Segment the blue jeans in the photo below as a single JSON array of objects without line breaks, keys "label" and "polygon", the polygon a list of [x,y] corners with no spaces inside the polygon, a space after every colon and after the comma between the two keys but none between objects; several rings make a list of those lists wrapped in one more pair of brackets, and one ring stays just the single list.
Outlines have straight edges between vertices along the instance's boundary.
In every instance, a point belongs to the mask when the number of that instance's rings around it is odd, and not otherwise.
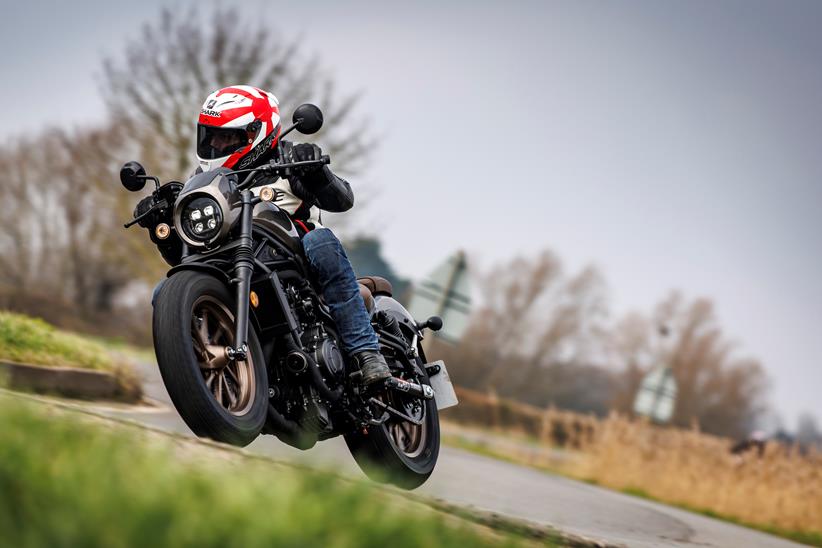
[{"label": "blue jeans", "polygon": [[351,355],[364,350],[379,350],[378,338],[371,325],[369,316],[359,290],[359,285],[350,262],[340,242],[330,229],[318,228],[307,233],[302,240],[305,254],[318,279],[323,297],[329,308],[343,342],[343,349]]}]

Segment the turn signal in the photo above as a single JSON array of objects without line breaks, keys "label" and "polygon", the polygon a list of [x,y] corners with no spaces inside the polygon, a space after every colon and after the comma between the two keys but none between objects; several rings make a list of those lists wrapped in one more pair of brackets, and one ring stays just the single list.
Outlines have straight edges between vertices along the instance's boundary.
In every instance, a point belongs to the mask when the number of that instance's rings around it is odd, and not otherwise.
[{"label": "turn signal", "polygon": [[170,233],[170,226],[165,223],[161,223],[156,226],[155,230],[155,234],[157,238],[163,240],[169,237]]},{"label": "turn signal", "polygon": [[256,309],[259,305],[259,298],[255,291],[251,291],[250,294],[250,299],[251,305]]},{"label": "turn signal", "polygon": [[275,193],[273,189],[269,187],[263,187],[260,192],[260,199],[265,202],[271,202],[274,198]]}]

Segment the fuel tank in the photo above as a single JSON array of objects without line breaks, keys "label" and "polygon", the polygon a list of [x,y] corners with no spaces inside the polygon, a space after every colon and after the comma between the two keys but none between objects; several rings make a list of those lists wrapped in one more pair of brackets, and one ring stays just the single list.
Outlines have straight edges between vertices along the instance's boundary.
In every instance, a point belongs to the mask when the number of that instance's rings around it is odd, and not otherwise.
[{"label": "fuel tank", "polygon": [[299,235],[290,218],[287,213],[275,205],[269,202],[261,202],[254,207],[253,215],[254,217],[254,224],[264,229],[297,254],[302,254],[302,246]]}]

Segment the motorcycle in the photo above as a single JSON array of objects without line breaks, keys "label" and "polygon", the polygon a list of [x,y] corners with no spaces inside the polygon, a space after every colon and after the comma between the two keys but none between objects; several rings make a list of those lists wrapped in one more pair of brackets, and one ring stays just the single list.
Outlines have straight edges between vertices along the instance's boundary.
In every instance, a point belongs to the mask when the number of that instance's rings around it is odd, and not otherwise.
[{"label": "motorcycle", "polygon": [[[149,229],[158,246],[176,237],[181,241],[182,260],[169,271],[154,297],[153,338],[158,366],[167,391],[180,416],[196,435],[244,447],[261,434],[272,434],[291,446],[308,450],[319,441],[342,435],[357,464],[370,478],[412,489],[424,483],[434,470],[440,447],[439,410],[458,403],[443,361],[427,362],[422,346],[425,330],[441,330],[442,320],[435,316],[419,322],[393,297],[390,282],[378,277],[360,278],[360,289],[392,376],[376,389],[363,389],[357,366],[341,349],[341,339],[303,254],[300,236],[289,216],[276,205],[277,192],[268,186],[252,192],[275,176],[289,178],[307,167],[331,163],[327,156],[311,161],[288,161],[279,141],[280,159],[253,169],[218,169],[193,175],[185,184],[170,182],[163,184],[135,161],[124,164],[119,178],[128,191],[141,191],[149,180],[155,184],[150,207],[124,226],[139,224]],[[322,125],[322,113],[315,105],[305,104],[295,110],[290,127],[282,132],[281,138],[295,129],[307,135],[317,132]]]}]

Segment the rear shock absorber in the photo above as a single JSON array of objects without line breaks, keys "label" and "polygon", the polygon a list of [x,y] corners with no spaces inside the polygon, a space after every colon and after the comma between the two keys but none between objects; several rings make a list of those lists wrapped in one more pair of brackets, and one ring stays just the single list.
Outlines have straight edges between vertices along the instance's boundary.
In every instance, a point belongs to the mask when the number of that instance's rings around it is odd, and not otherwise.
[{"label": "rear shock absorber", "polygon": [[377,318],[380,325],[390,334],[396,337],[401,341],[405,341],[406,339],[397,321],[393,316],[382,311],[380,311]]}]

